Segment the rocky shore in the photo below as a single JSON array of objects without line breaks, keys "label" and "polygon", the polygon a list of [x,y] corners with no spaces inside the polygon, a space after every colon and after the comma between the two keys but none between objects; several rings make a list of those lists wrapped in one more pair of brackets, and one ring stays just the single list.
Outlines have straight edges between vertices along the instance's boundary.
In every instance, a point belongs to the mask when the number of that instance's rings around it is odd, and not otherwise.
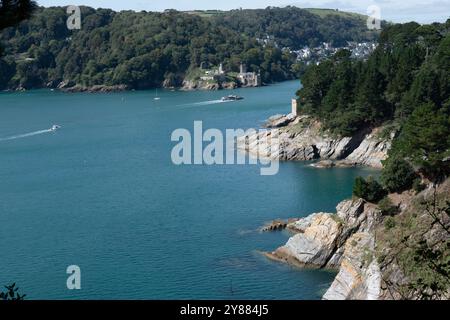
[{"label": "rocky shore", "polygon": [[[394,218],[386,214],[376,205],[357,198],[342,201],[337,205],[335,213],[318,212],[303,218],[290,219],[283,227],[295,233],[284,245],[271,252],[264,253],[270,259],[300,267],[338,269],[336,277],[322,298],[328,300],[348,300],[417,299],[413,291],[407,296],[403,295],[404,288],[409,288],[409,279],[398,263],[409,247],[403,245],[402,234],[408,234],[412,237],[419,235],[431,243],[445,243],[449,233],[426,212],[420,210],[420,202],[440,200],[444,204],[450,193],[450,178],[435,189],[431,183],[419,194],[409,189],[401,194],[389,194],[389,199],[399,211],[396,215],[400,221],[415,221],[418,230],[403,224],[395,228],[386,224]],[[450,221],[444,219],[440,221],[450,228]],[[281,226],[265,231],[276,231],[281,229]],[[445,294],[442,298],[449,299]]]},{"label": "rocky shore", "polygon": [[[132,89],[126,85],[111,85],[113,86],[103,85],[85,86],[69,81],[63,81],[59,83],[48,83],[46,87],[48,88],[55,89],[65,92],[72,93],[80,92],[97,93],[102,93],[127,91]],[[164,82],[162,87],[168,89],[178,89],[184,91],[204,90],[208,91],[225,90],[229,90],[238,88],[251,87],[241,85],[235,82],[223,82],[219,83],[217,82],[199,81],[184,80],[181,84],[175,85]],[[5,90],[3,91],[26,91],[27,89],[23,87],[18,87],[13,89]]]},{"label": "rocky shore", "polygon": [[373,205],[360,199],[342,201],[337,207],[337,213],[328,213],[322,212],[316,213],[288,224],[287,228],[296,232],[285,245],[265,255],[269,258],[302,267],[310,267],[335,269],[339,268],[339,272],[332,284],[323,297],[325,299],[378,299],[381,291],[381,275],[376,261],[373,257],[374,245],[374,238],[373,231],[381,220],[381,212]]},{"label": "rocky shore", "polygon": [[95,93],[100,93],[119,92],[128,90],[128,87],[124,85],[108,86],[102,85],[98,85],[89,87],[76,85],[71,87],[65,88],[61,88],[60,90],[65,92],[72,93],[82,92]]},{"label": "rocky shore", "polygon": [[[388,138],[381,137],[382,127],[359,132],[352,137],[337,137],[323,130],[321,123],[306,116],[278,115],[270,118],[265,125],[266,131],[246,135],[239,138],[237,142],[237,148],[255,155],[263,154],[273,159],[301,161],[310,160],[319,160],[311,165],[320,168],[339,166],[354,166],[359,165],[382,168],[382,161],[386,159],[394,134],[393,132]],[[269,145],[271,140],[267,138],[276,134],[279,142],[279,148],[273,148]]]},{"label": "rocky shore", "polygon": [[188,80],[184,80],[181,87],[181,90],[185,91],[202,90],[210,90],[214,91],[215,90],[230,89],[234,89],[238,87],[238,84],[235,82],[213,82],[197,80],[197,81]]},{"label": "rocky shore", "polygon": [[[430,217],[419,204],[425,201],[433,201],[433,195],[441,194],[445,202],[450,192],[450,178],[437,189],[433,191],[433,185],[425,181],[426,189],[420,192],[408,190],[400,194],[389,194],[388,198],[396,212],[396,219],[414,221],[419,228],[415,229],[403,224],[395,227],[394,217],[382,211],[378,205],[356,198],[342,201],[338,204],[334,213],[318,212],[302,218],[294,218],[287,220],[276,220],[261,229],[266,232],[287,229],[294,233],[284,245],[273,251],[264,254],[270,259],[300,267],[333,269],[339,272],[322,298],[329,300],[359,299],[367,300],[390,299],[406,299],[402,292],[409,286],[410,280],[398,262],[400,252],[404,254],[408,248],[402,246],[402,239],[398,236],[406,232],[413,237],[415,232],[432,243],[442,242],[448,236]],[[249,132],[237,140],[237,148],[254,155],[283,160],[317,160],[311,165],[317,168],[323,168],[358,165],[382,168],[382,161],[386,159],[395,133],[383,128],[366,129],[350,137],[337,137],[324,130],[321,123],[307,116],[277,115],[270,118],[265,125],[266,130]],[[274,138],[279,142],[275,148],[271,144]],[[417,298],[412,291],[407,299]]]}]

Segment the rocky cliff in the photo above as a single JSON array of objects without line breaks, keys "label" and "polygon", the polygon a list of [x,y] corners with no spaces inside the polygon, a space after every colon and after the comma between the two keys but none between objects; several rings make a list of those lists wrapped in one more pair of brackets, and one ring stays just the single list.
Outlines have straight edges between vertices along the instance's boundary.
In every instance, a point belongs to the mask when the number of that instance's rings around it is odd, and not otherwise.
[{"label": "rocky cliff", "polygon": [[211,90],[234,89],[236,88],[240,85],[236,82],[232,81],[225,81],[221,82],[215,81],[191,80],[189,80],[185,79],[182,83],[181,90],[187,91],[198,90]]},{"label": "rocky cliff", "polygon": [[[323,130],[321,123],[306,116],[278,115],[269,119],[266,125],[267,130],[249,134],[239,138],[237,142],[237,147],[252,154],[267,156],[274,159],[285,160],[322,160],[312,165],[319,167],[344,166],[364,165],[378,168],[382,167],[381,161],[386,159],[393,138],[393,134],[388,138],[381,138],[381,128],[370,130],[362,131],[351,137],[337,137]],[[274,148],[269,144],[274,141],[268,138],[274,138],[276,133],[278,141],[278,147]]]},{"label": "rocky cliff", "polygon": [[337,213],[316,213],[288,224],[287,227],[295,233],[285,245],[266,255],[270,258],[299,266],[303,266],[323,268],[339,268],[339,272],[333,283],[324,296],[324,299],[377,299],[380,294],[380,281],[381,275],[376,261],[373,257],[374,245],[373,231],[381,219],[381,212],[375,206],[360,199],[346,200],[337,205]]},{"label": "rocky cliff", "polygon": [[[437,299],[450,297],[450,288],[444,272],[441,269],[434,270],[433,264],[438,264],[440,258],[445,262],[449,253],[450,202],[448,201],[450,192],[450,180],[448,179],[439,186],[429,185],[424,191],[417,193],[411,190],[398,194],[390,194],[389,199],[399,211],[393,216],[385,213],[376,205],[360,199],[345,200],[338,204],[335,213],[314,213],[304,218],[292,220],[285,226],[294,233],[285,245],[265,255],[269,258],[298,266],[338,269],[338,273],[331,285],[324,295],[323,299],[335,300],[350,299],[415,299],[420,298],[416,285],[421,289],[424,285],[424,281],[430,281],[430,287],[441,286],[441,291],[431,292]],[[423,258],[427,249],[422,249],[423,239],[427,242],[432,253],[429,267],[426,261],[416,261]],[[433,204],[437,211],[430,211]]]}]

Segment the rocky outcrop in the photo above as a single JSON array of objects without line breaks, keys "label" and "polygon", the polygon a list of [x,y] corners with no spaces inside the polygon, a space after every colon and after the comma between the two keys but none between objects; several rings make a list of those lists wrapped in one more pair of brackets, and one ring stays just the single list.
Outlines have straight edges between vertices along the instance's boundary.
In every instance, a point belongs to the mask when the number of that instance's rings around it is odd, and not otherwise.
[{"label": "rocky outcrop", "polygon": [[342,261],[340,265],[339,272],[330,287],[322,298],[326,300],[345,300],[349,299],[366,300],[375,300],[379,299],[381,292],[381,275],[380,268],[374,256],[374,240],[373,235],[367,232],[360,232],[352,235],[345,243]]},{"label": "rocky outcrop", "polygon": [[75,86],[75,83],[73,81],[69,80],[64,80],[60,82],[57,86],[58,89],[65,89]]},{"label": "rocky outcrop", "polygon": [[280,221],[275,221],[269,224],[270,225],[264,226],[261,230],[262,232],[277,231],[285,229],[287,225],[287,223]]},{"label": "rocky outcrop", "polygon": [[198,90],[218,90],[220,89],[220,85],[218,83],[198,80],[198,81],[191,80],[187,80],[185,79],[182,84],[181,90],[187,91]]},{"label": "rocky outcrop", "polygon": [[361,199],[346,200],[338,204],[336,213],[315,213],[305,218],[302,218],[288,224],[288,228],[297,233],[289,239],[285,245],[266,255],[272,259],[289,263],[294,265],[301,266],[324,268],[339,268],[339,272],[330,288],[325,294],[324,299],[368,299],[377,298],[381,291],[379,267],[373,254],[374,244],[373,231],[381,219],[381,212],[374,205],[367,203]]},{"label": "rocky outcrop", "polygon": [[[342,226],[335,220],[331,214],[325,213],[317,213],[307,222],[308,226],[304,228],[304,231],[295,235],[289,239],[287,243],[272,253],[273,258],[301,265],[322,267],[326,266],[335,249]],[[296,229],[301,229],[297,225]]]},{"label": "rocky outcrop", "polygon": [[185,91],[200,90],[213,90],[230,89],[234,89],[238,87],[238,84],[235,82],[217,82],[198,80],[189,80],[185,79],[182,83],[182,85],[181,90]]},{"label": "rocky outcrop", "polygon": [[291,114],[287,115],[277,114],[278,115],[271,116],[266,122],[263,126],[263,127],[268,128],[278,128],[287,126],[289,124],[297,118]]},{"label": "rocky outcrop", "polygon": [[[360,199],[345,200],[338,204],[335,213],[315,213],[287,224],[287,228],[295,232],[285,245],[266,255],[270,258],[300,266],[323,268],[337,268],[338,272],[333,282],[322,298],[332,300],[353,299],[364,300],[387,299],[419,299],[424,297],[436,299],[446,299],[450,297],[448,286],[443,269],[435,269],[448,255],[450,220],[448,209],[450,190],[450,178],[438,185],[428,182],[426,188],[418,193],[410,189],[400,194],[388,194],[392,204],[401,210],[393,216],[383,215],[378,206]],[[424,254],[432,249],[433,255]],[[419,268],[410,264],[422,264]],[[423,282],[426,277],[429,282]]]},{"label": "rocky outcrop", "polygon": [[65,92],[72,93],[80,92],[97,93],[103,93],[116,92],[128,90],[128,87],[125,85],[116,85],[112,86],[100,85],[96,85],[88,87],[84,86],[77,85],[70,87],[66,87],[58,88]]},{"label": "rocky outcrop", "polygon": [[[328,160],[313,165],[320,168],[327,168],[335,166],[346,166],[363,165],[380,168],[382,167],[382,161],[387,158],[387,153],[391,145],[392,136],[388,139],[380,139],[379,134],[380,129],[370,130],[364,130],[351,137],[337,137],[323,130],[321,123],[307,116],[277,115],[269,119],[265,126],[269,130],[261,132],[261,131],[241,137],[237,140],[237,148],[244,150],[254,155],[260,155],[263,149],[266,156],[274,159],[303,161],[308,160]],[[275,148],[273,138],[278,139]],[[269,135],[273,139],[268,139]]]},{"label": "rocky outcrop", "polygon": [[357,148],[352,152],[343,160],[337,165],[362,165],[380,168],[382,167],[381,161],[385,160],[387,158],[387,154],[391,146],[391,142],[394,138],[395,132],[391,133],[391,136],[387,139],[382,139],[378,137],[380,129],[378,128],[373,130],[370,134],[366,135]]}]

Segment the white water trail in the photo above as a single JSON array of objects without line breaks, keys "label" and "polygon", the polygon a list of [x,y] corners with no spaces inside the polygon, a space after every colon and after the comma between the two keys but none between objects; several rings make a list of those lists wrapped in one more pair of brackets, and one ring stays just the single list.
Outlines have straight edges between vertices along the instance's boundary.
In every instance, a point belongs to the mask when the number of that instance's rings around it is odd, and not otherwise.
[{"label": "white water trail", "polygon": [[42,134],[53,132],[53,130],[49,129],[45,129],[47,130],[41,130],[24,134],[16,135],[4,138],[0,138],[0,142],[5,141],[13,140],[18,139],[29,137]]},{"label": "white water trail", "polygon": [[182,104],[177,106],[199,106],[210,105],[223,103],[232,102],[230,101],[224,101],[220,99],[218,100],[213,100],[198,102],[194,103]]}]

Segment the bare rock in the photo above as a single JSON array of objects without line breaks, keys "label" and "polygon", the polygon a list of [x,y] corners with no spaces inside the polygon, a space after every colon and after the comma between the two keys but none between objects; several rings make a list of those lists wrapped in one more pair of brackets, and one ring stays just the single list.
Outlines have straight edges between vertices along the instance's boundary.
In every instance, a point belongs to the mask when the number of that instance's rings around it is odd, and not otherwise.
[{"label": "bare rock", "polygon": [[[276,152],[270,152],[269,157],[274,159],[304,161],[322,159],[312,166],[319,168],[328,168],[333,166],[337,166],[341,167],[362,165],[381,168],[383,160],[387,159],[387,153],[391,145],[392,135],[390,139],[381,139],[378,133],[381,129],[375,129],[369,132],[364,130],[350,137],[337,137],[323,130],[321,123],[306,116],[295,116],[291,115],[277,115],[268,119],[264,126],[271,132],[277,135],[278,148]],[[263,139],[268,133],[262,134],[257,132],[244,137],[257,143],[237,146],[237,147],[257,156],[259,147],[268,151],[269,147]]]},{"label": "bare rock", "polygon": [[331,168],[336,166],[335,162],[331,160],[322,160],[315,163],[311,164],[312,167],[319,168]]},{"label": "bare rock", "polygon": [[384,140],[379,138],[377,134],[379,130],[374,130],[372,133],[368,134],[355,150],[345,158],[344,163],[362,165],[378,168],[382,168],[382,161],[387,159],[387,154],[391,146],[391,140]]},{"label": "bare rock", "polygon": [[270,117],[264,125],[265,128],[278,128],[287,126],[287,125],[292,122],[297,118],[291,114],[287,114],[289,115],[276,115],[272,117]]},{"label": "bare rock", "polygon": [[326,300],[343,300],[352,299],[375,300],[379,298],[381,293],[381,275],[379,266],[373,254],[374,244],[373,236],[369,233],[356,233],[346,241],[342,262],[340,266],[339,272],[332,284],[322,298]]},{"label": "bare rock", "polygon": [[290,238],[286,244],[275,251],[272,254],[279,259],[288,261],[294,259],[295,259],[298,264],[316,266],[320,267],[326,264],[335,247],[336,240],[340,233],[341,228],[340,224],[335,221],[330,213],[319,213],[314,215],[311,219],[309,226],[305,228],[303,233],[299,233]]},{"label": "bare rock", "polygon": [[281,220],[274,220],[265,226],[261,228],[262,233],[263,232],[278,231],[282,230],[286,228],[288,224],[288,222]]}]

